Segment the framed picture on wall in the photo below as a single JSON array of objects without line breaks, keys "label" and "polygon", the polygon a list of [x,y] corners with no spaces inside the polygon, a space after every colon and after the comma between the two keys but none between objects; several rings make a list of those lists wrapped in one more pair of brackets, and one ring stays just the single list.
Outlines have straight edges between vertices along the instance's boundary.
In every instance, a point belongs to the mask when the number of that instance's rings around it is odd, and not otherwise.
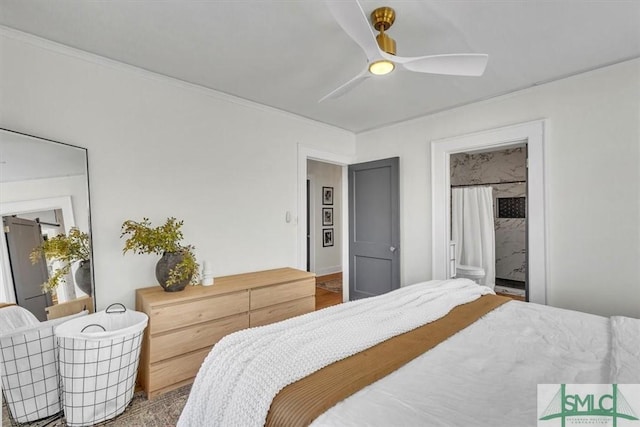
[{"label": "framed picture on wall", "polygon": [[334,246],[334,230],[333,228],[329,228],[327,229],[323,229],[323,247],[327,247]]},{"label": "framed picture on wall", "polygon": [[333,225],[333,208],[322,208],[322,225],[325,226],[329,226]]},{"label": "framed picture on wall", "polygon": [[322,204],[325,205],[333,205],[333,187],[322,187],[322,192],[323,196]]}]

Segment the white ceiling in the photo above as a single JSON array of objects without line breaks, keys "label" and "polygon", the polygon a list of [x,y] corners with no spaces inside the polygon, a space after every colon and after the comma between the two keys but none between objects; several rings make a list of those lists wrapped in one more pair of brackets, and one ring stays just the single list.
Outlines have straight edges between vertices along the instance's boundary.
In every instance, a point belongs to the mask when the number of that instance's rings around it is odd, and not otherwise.
[{"label": "white ceiling", "polygon": [[366,63],[365,53],[340,29],[323,1],[261,0],[224,1],[188,0],[0,0],[0,24],[131,65],[230,94],[356,132],[370,129],[462,105],[640,56],[640,0],[572,0],[463,0],[361,1],[366,13],[379,6],[388,5],[396,9],[397,19],[389,34],[397,41],[397,55],[410,56],[449,53],[485,53],[489,55],[488,66],[483,77],[451,77],[397,71],[388,76],[367,80],[343,97],[318,103],[319,99],[361,71]]}]

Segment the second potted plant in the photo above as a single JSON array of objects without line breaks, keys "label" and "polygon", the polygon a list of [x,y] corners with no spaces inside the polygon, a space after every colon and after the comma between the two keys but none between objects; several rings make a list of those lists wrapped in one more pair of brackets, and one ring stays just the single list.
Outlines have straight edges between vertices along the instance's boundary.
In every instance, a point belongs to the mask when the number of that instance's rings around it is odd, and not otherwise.
[{"label": "second potted plant", "polygon": [[152,227],[149,218],[144,218],[139,222],[128,220],[122,224],[121,237],[128,236],[122,253],[130,251],[140,254],[151,253],[162,255],[156,266],[156,278],[165,291],[169,292],[182,291],[190,283],[197,283],[199,267],[193,251],[194,247],[190,245],[182,246],[183,235],[181,229],[184,221],[177,221],[175,217],[169,217],[163,226]]},{"label": "second potted plant", "polygon": [[52,291],[57,288],[60,283],[65,281],[65,277],[70,273],[72,264],[76,262],[80,262],[79,266],[75,274],[76,285],[87,295],[92,295],[91,271],[90,259],[91,253],[88,234],[80,231],[77,227],[72,227],[67,235],[61,234],[53,237],[45,241],[39,246],[33,249],[30,255],[31,262],[34,264],[40,261],[43,255],[49,261],[60,261],[61,267],[55,270],[54,274],[43,284],[43,291],[46,292]]}]

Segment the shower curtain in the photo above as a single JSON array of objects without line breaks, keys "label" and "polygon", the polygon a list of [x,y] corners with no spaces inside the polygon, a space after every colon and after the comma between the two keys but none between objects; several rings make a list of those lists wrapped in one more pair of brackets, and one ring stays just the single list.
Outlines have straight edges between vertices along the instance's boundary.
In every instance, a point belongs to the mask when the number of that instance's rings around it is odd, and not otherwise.
[{"label": "shower curtain", "polygon": [[452,201],[452,238],[456,243],[456,259],[457,264],[483,267],[487,276],[479,282],[493,289],[495,285],[495,233],[493,207],[492,187],[465,187],[463,188],[453,188],[451,193]]}]

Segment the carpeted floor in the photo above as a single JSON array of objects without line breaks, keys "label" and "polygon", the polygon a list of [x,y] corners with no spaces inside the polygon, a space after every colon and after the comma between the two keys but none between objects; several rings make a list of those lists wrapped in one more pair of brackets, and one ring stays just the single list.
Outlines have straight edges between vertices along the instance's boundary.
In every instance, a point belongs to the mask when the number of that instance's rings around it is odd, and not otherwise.
[{"label": "carpeted floor", "polygon": [[[162,395],[150,401],[146,399],[144,392],[136,392],[129,407],[120,415],[113,419],[96,425],[100,426],[127,427],[131,426],[158,427],[175,426],[188,397],[192,385],[187,385]],[[54,420],[44,420],[26,424],[20,424],[21,426],[44,427],[61,427],[66,425],[64,418],[59,418]],[[2,426],[10,426],[12,425],[8,416],[7,408],[3,404],[2,417]]]},{"label": "carpeted floor", "polygon": [[338,293],[342,292],[342,280],[338,279],[334,280],[330,280],[325,282],[317,283],[316,286],[326,290],[330,292]]}]

